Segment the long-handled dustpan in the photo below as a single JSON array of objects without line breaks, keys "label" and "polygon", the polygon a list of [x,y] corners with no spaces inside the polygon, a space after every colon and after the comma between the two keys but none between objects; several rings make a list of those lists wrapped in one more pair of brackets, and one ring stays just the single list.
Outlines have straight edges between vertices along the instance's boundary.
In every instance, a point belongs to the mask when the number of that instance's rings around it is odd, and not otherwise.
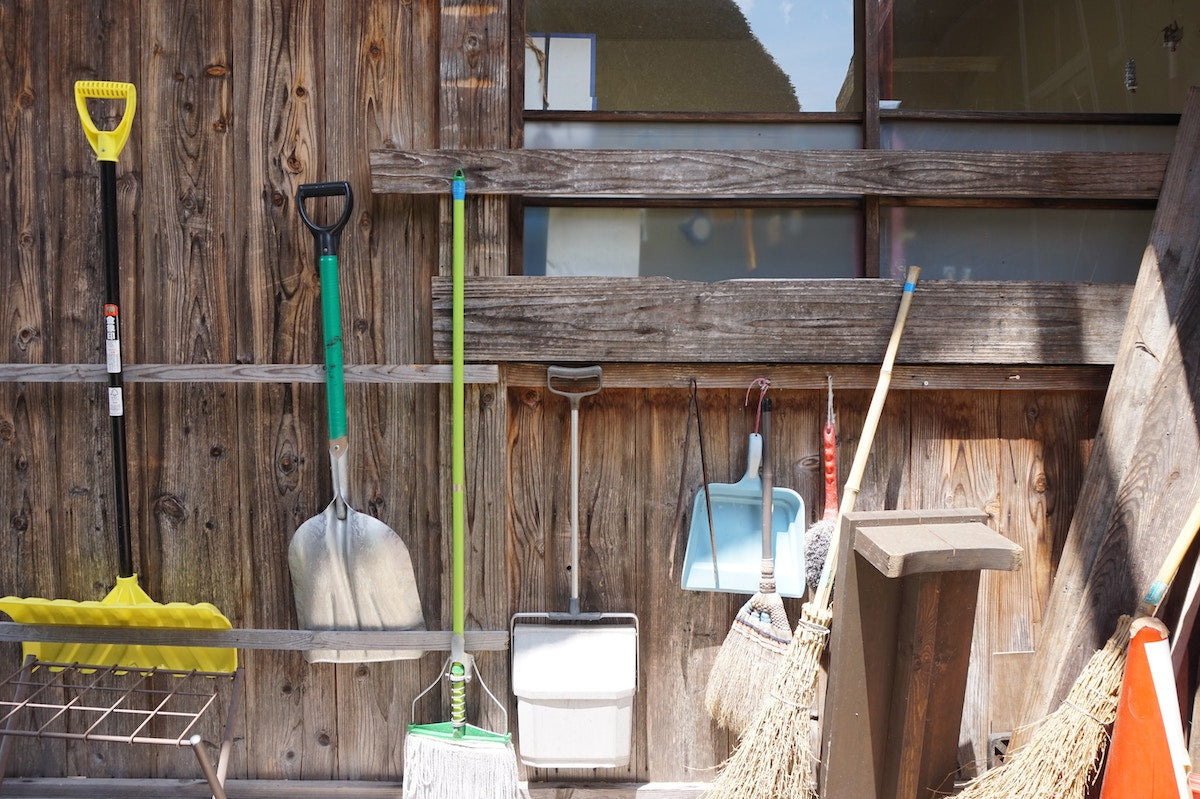
[{"label": "long-handled dustpan", "polygon": [[[746,473],[737,483],[711,483],[696,493],[682,571],[681,585],[685,590],[712,591],[752,594],[758,592],[761,568],[761,520],[763,484],[759,474],[764,443],[758,431],[749,434]],[[773,490],[772,545],[775,556],[776,589],[782,597],[799,597],[805,595],[804,542],[804,505],[802,497],[794,490],[776,486]],[[712,527],[710,528],[706,504],[711,508]]]},{"label": "long-handled dustpan", "polygon": [[[0,600],[0,609],[15,621],[24,624],[106,627],[191,629],[231,629],[230,621],[212,604],[156,603],[141,589],[133,566],[120,335],[119,262],[116,181],[116,163],[130,133],[136,105],[136,88],[127,82],[81,81],[75,84],[75,101],[82,125],[99,163],[106,294],[103,312],[115,502],[115,516],[118,538],[118,576],[115,587],[100,601],[5,597]],[[24,654],[48,662],[229,672],[237,667],[236,649],[199,647],[119,644],[24,642]],[[125,102],[122,117],[114,130],[100,130],[93,121],[87,106],[88,98]]]},{"label": "long-handled dustpan", "polygon": [[509,626],[512,655],[512,687],[518,701],[518,726],[521,760],[531,766],[550,768],[616,768],[629,764],[633,700],[637,683],[638,616],[627,612],[580,612],[579,501],[579,405],[581,398],[598,393],[602,385],[601,367],[569,368],[550,366],[547,373],[547,389],[570,400],[570,594],[567,612],[523,612],[514,614]]},{"label": "long-handled dustpan", "polygon": [[450,797],[472,797],[476,799],[515,799],[518,795],[517,765],[510,734],[493,732],[466,722],[466,683],[475,677],[506,720],[507,710],[486,687],[471,655],[465,651],[465,439],[464,334],[465,174],[459,169],[452,180],[453,295],[452,328],[452,528],[451,585],[452,639],[450,656],[445,662],[441,675],[413,700],[413,714],[420,699],[440,684],[442,675],[448,679],[450,698],[450,721],[408,725],[404,748],[403,799],[444,799]]},{"label": "long-handled dustpan", "polygon": [[[337,252],[341,231],[351,216],[353,197],[349,182],[302,184],[297,190],[297,204],[302,220],[314,236],[320,278],[330,462],[334,497],[323,512],[305,521],[294,533],[289,546],[289,562],[298,620],[303,628],[317,630],[425,630],[425,625],[410,554],[398,534],[382,521],[349,506],[348,447]],[[304,656],[310,662],[364,662],[420,658],[422,650],[306,650]],[[315,223],[306,209],[306,200],[327,197],[343,199],[340,217],[329,226]]]}]

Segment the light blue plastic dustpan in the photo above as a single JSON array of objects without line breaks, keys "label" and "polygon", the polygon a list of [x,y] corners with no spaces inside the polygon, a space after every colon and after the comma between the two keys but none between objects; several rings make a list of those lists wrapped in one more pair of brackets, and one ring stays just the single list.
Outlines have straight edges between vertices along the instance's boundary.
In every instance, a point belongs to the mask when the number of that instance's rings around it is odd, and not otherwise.
[{"label": "light blue plastic dustpan", "polygon": [[[714,535],[710,537],[704,488],[696,493],[682,571],[682,588],[686,590],[717,591],[752,595],[759,591],[762,563],[762,481],[758,475],[762,452],[762,440],[760,434],[752,433],[749,438],[746,474],[736,483],[709,483],[708,491],[712,512]],[[772,526],[776,590],[783,597],[802,597],[806,590],[804,560],[804,504],[801,496],[790,488],[773,487]],[[714,575],[711,539],[715,539],[717,567]]]}]

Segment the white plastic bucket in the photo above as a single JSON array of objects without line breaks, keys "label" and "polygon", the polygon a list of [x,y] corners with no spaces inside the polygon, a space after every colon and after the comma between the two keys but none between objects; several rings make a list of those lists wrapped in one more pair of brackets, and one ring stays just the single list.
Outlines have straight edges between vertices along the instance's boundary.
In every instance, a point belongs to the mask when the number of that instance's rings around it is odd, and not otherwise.
[{"label": "white plastic bucket", "polygon": [[512,625],[512,689],[517,698],[518,748],[523,763],[539,768],[618,768],[629,764],[632,732],[632,707],[637,685],[637,627],[633,625],[575,624],[518,624]]}]

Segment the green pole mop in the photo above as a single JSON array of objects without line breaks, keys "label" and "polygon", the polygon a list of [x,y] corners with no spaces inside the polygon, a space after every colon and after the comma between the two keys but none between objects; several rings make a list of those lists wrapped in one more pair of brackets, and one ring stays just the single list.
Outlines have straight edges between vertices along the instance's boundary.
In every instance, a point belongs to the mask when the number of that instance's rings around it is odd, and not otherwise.
[{"label": "green pole mop", "polygon": [[[452,184],[453,233],[452,366],[452,651],[442,670],[449,682],[451,721],[425,725],[409,724],[406,741],[403,786],[403,799],[461,799],[468,796],[483,799],[514,799],[519,796],[516,760],[509,733],[495,733],[466,722],[466,685],[473,673],[492,700],[500,704],[483,683],[472,656],[465,651],[465,502],[464,363],[463,331],[465,224],[465,176],[461,168],[454,173]],[[441,676],[413,701],[414,714],[417,701],[441,682]]]}]

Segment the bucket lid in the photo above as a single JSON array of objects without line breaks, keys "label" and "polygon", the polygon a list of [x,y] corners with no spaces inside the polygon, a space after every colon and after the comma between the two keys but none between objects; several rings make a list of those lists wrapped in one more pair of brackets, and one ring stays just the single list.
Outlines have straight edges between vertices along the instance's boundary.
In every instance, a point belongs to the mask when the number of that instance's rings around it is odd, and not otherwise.
[{"label": "bucket lid", "polygon": [[541,624],[522,624],[514,625],[512,636],[512,689],[514,694],[524,699],[613,699],[633,695],[637,682],[637,629],[632,625]]}]

